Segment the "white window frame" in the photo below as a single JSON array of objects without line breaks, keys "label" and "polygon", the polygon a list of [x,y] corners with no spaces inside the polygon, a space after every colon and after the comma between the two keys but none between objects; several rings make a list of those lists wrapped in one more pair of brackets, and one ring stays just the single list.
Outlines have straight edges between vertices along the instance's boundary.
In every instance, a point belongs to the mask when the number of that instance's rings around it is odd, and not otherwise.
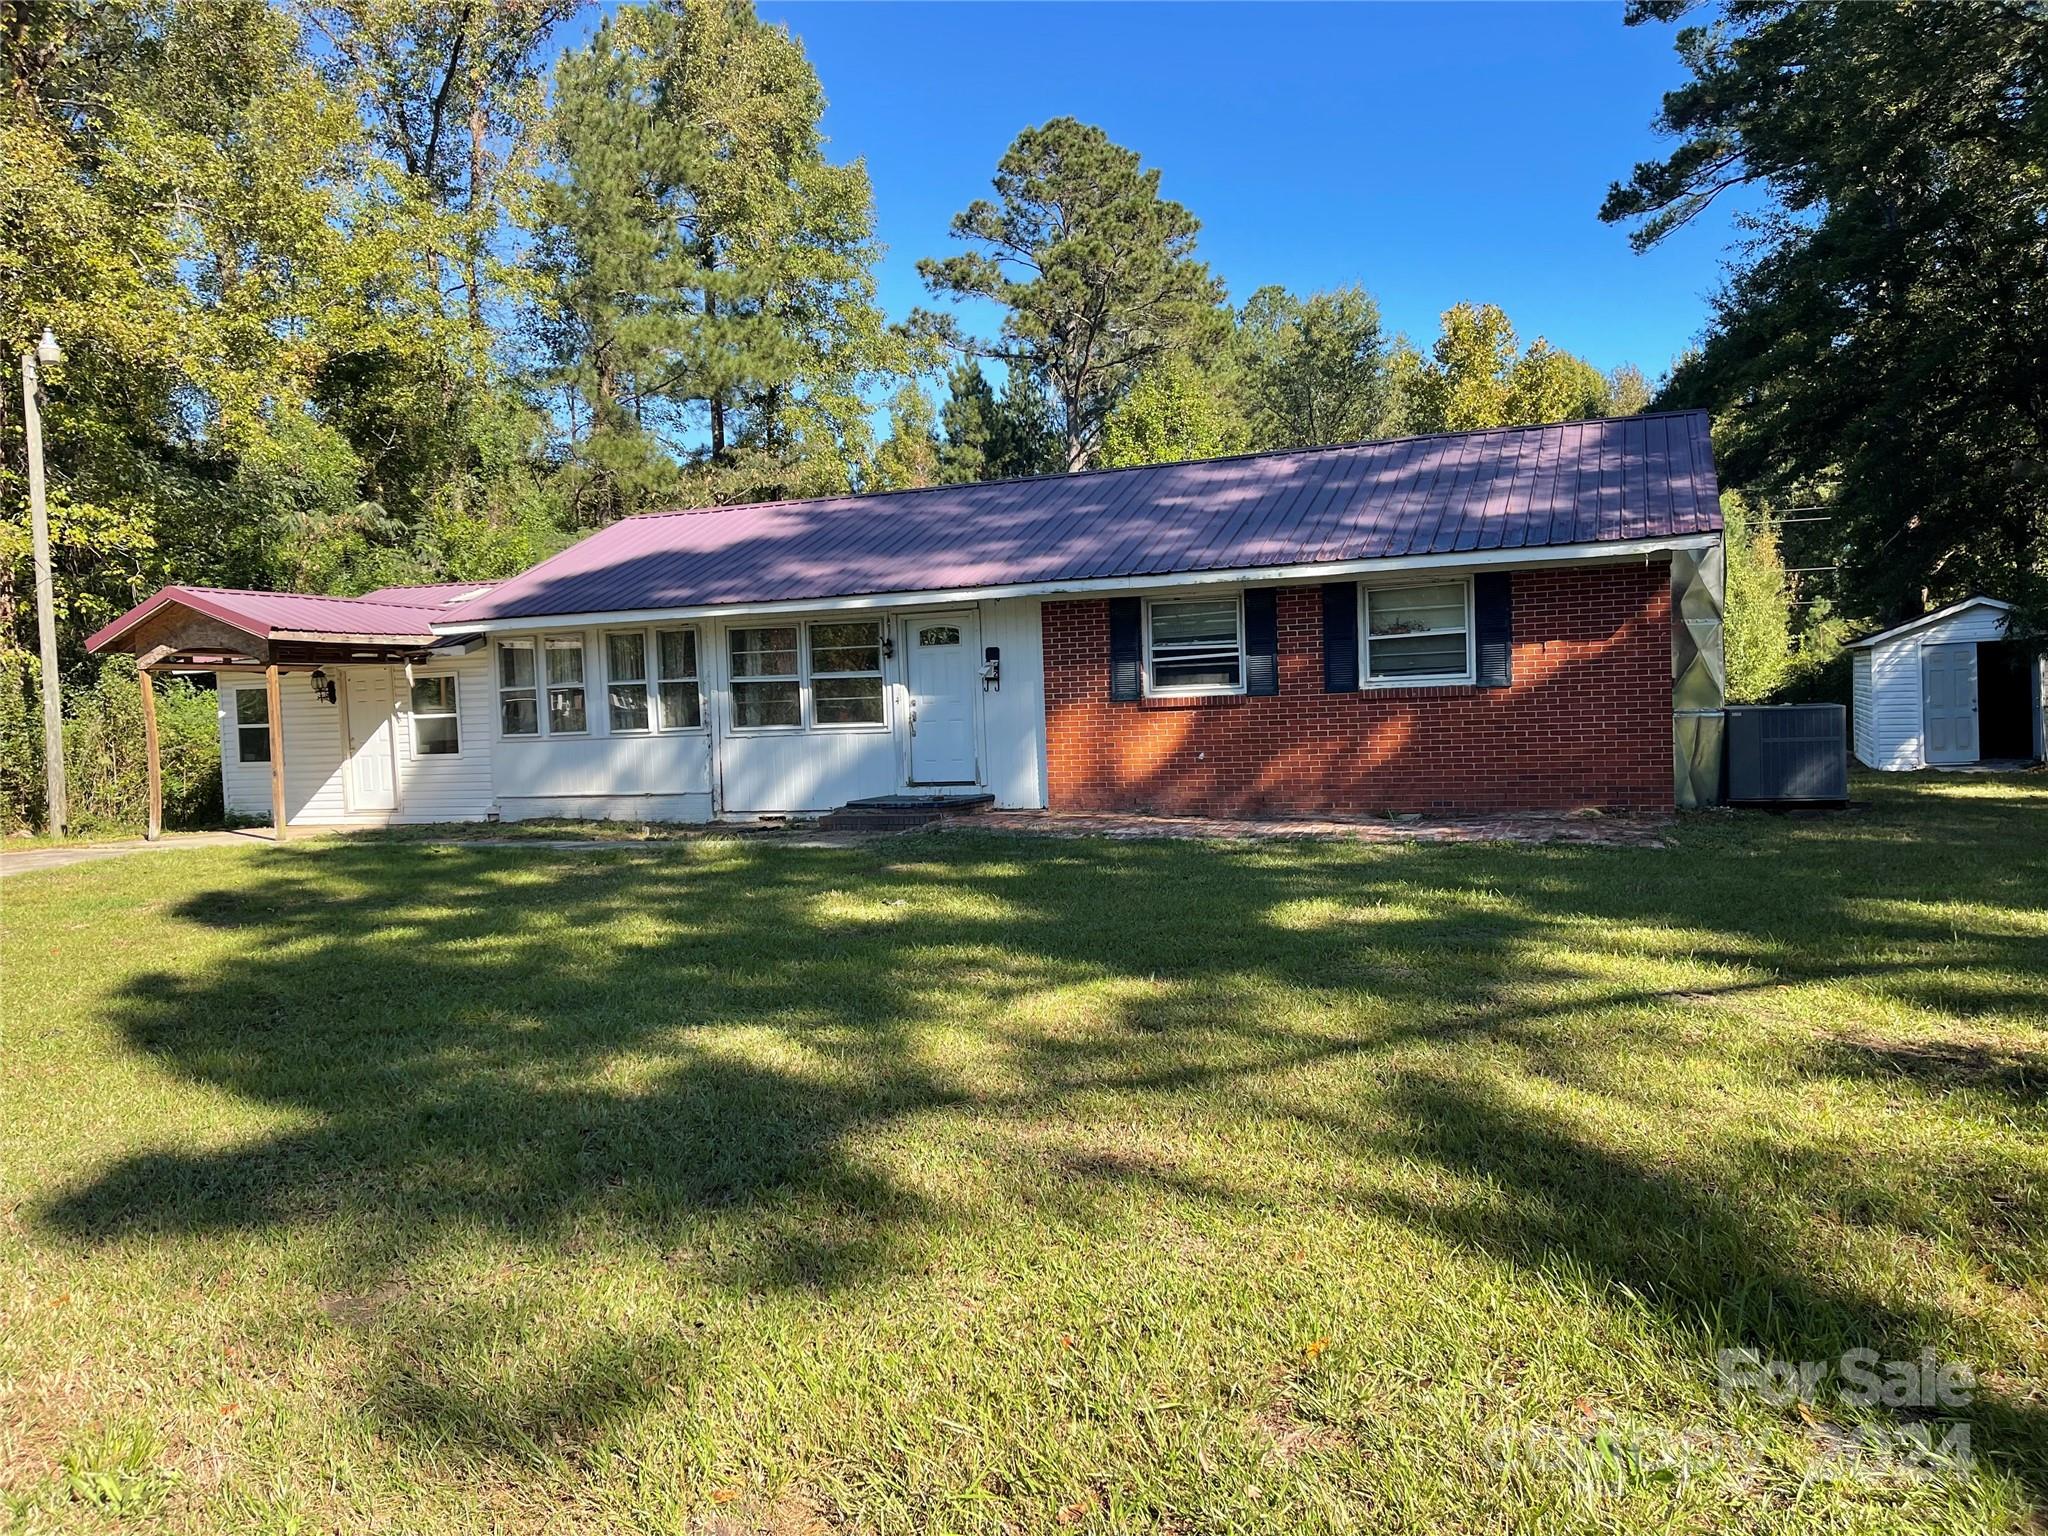
[{"label": "white window frame", "polygon": [[[601,691],[604,702],[605,735],[622,738],[649,736],[658,733],[658,708],[653,677],[656,661],[652,632],[634,627],[607,628],[599,634],[599,649],[602,656],[604,673]],[[618,684],[641,687],[644,695],[648,726],[619,728],[612,721],[611,689]],[[641,639],[643,672],[637,679],[619,679],[612,676],[611,643],[614,638],[635,635]]]},{"label": "white window frame", "polygon": [[[1142,671],[1145,697],[1242,696],[1246,691],[1248,665],[1245,616],[1242,589],[1227,593],[1171,593],[1145,598],[1143,606],[1142,642]],[[1155,606],[1166,603],[1191,602],[1219,602],[1227,599],[1235,603],[1238,681],[1235,685],[1215,684],[1157,685],[1154,678],[1153,617]]]},{"label": "white window frame", "polygon": [[[243,767],[268,766],[273,759],[276,749],[275,725],[269,718],[269,701],[267,684],[232,686],[227,714],[235,734],[236,765]],[[240,719],[239,698],[243,693],[253,693],[264,700],[265,719],[261,727],[266,734],[267,750],[265,757],[253,760],[243,758],[241,748],[241,736],[244,731],[259,729],[258,725],[242,723]]]},{"label": "white window frame", "polygon": [[[518,743],[542,740],[546,735],[546,725],[541,652],[537,637],[528,635],[498,637],[493,646],[492,671],[494,686],[496,740]],[[535,728],[532,732],[513,733],[505,730],[503,705],[506,694],[531,692],[534,700]],[[504,682],[502,652],[508,649],[526,649],[532,654],[534,682],[531,688],[510,688]]]},{"label": "white window frame", "polygon": [[[495,653],[492,659],[495,696],[497,702],[496,739],[513,744],[551,739],[584,740],[603,734],[591,728],[591,693],[602,692],[588,632],[582,631],[551,633],[504,634],[495,638],[495,648],[530,647],[534,658],[534,693],[537,730],[531,733],[508,733],[504,730],[503,701],[505,693],[528,691],[523,689],[508,689],[503,682],[502,662]],[[584,731],[556,731],[551,727],[546,656],[550,648],[578,647],[583,655],[583,677],[580,687],[584,695]],[[601,637],[596,649],[602,662],[604,649]],[[608,701],[604,707],[608,724]]]},{"label": "white window frame", "polygon": [[[539,689],[539,721],[544,735],[551,739],[584,739],[592,736],[590,698],[592,683],[591,649],[586,632],[576,631],[541,636],[537,660],[536,678]],[[552,725],[551,694],[557,689],[550,679],[546,664],[549,649],[566,650],[574,647],[581,656],[581,679],[574,687],[583,694],[584,729],[577,731],[556,731]],[[566,684],[560,691],[568,691]]]},{"label": "white window frame", "polygon": [[[890,651],[888,622],[885,618],[855,615],[804,621],[801,651],[803,717],[809,729],[834,733],[886,733],[891,729],[890,690],[884,664]],[[816,673],[812,663],[812,630],[820,624],[872,624],[876,630],[877,666],[871,670]],[[815,703],[815,680],[818,675],[828,678],[872,678],[877,681],[881,710],[880,720],[872,722],[824,722],[817,719]]]},{"label": "white window frame", "polygon": [[[804,677],[808,637],[805,621],[769,616],[765,618],[731,622],[720,632],[721,664],[725,676],[727,734],[734,736],[776,736],[804,733],[808,717],[808,692]],[[738,631],[789,628],[795,632],[795,672],[788,674],[739,674],[733,666],[732,637]],[[794,682],[798,692],[797,720],[787,725],[740,725],[737,705],[738,690],[743,684]]]},{"label": "white window frame", "polygon": [[[1439,575],[1424,579],[1393,580],[1371,583],[1360,581],[1358,605],[1358,679],[1360,690],[1372,690],[1469,685],[1476,683],[1476,622],[1474,584],[1470,576]],[[1464,595],[1465,666],[1461,673],[1417,674],[1393,678],[1373,678],[1370,665],[1370,593],[1455,584],[1462,584]],[[1411,631],[1407,635],[1383,638],[1411,638],[1455,632],[1444,630]]]},{"label": "white window frame", "polygon": [[[415,761],[462,757],[464,732],[461,715],[461,687],[459,675],[450,670],[435,669],[427,671],[416,671],[406,682],[405,694],[410,733],[412,756]],[[416,683],[444,678],[449,682],[452,703],[449,711],[431,711],[424,718],[454,720],[456,749],[451,752],[423,752],[420,747],[418,721],[421,717],[415,706],[413,688]]]},{"label": "white window frame", "polygon": [[[704,664],[704,637],[700,627],[692,624],[665,624],[643,628],[636,626],[611,626],[599,633],[599,645],[604,665],[605,735],[625,738],[675,734],[699,734],[708,730],[703,674]],[[646,688],[649,726],[644,728],[614,728],[611,722],[609,690],[621,680],[628,685]],[[670,633],[687,633],[696,636],[697,672],[690,676],[667,677],[661,671],[659,636]],[[642,638],[645,672],[639,679],[615,679],[611,673],[610,640],[619,635],[638,635]],[[688,683],[697,691],[698,724],[669,724],[661,702],[661,688],[664,683]]]},{"label": "white window frame", "polygon": [[[704,672],[706,661],[706,640],[702,627],[688,624],[665,624],[651,627],[648,631],[651,717],[657,734],[700,734],[709,730],[709,709],[704,686]],[[693,636],[696,655],[696,671],[688,676],[667,677],[661,671],[660,636],[666,633],[686,633]],[[666,684],[688,682],[696,693],[698,722],[694,725],[669,723],[661,701],[661,688]]]}]

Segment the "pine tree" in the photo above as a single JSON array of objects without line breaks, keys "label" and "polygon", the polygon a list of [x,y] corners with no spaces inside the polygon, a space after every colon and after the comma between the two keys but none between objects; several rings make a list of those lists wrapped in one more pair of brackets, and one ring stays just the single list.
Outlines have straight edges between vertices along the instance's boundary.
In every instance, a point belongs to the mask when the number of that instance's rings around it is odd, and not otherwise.
[{"label": "pine tree", "polygon": [[929,487],[941,482],[941,450],[936,431],[936,417],[929,400],[916,384],[905,384],[893,398],[889,409],[890,433],[875,453],[871,488],[882,491]]},{"label": "pine tree", "polygon": [[909,358],[874,304],[871,194],[863,166],[828,164],[817,124],[825,103],[815,73],[787,33],[760,23],[741,0],[690,0],[677,6],[625,7],[608,18],[587,48],[564,56],[557,71],[554,175],[538,196],[538,331],[573,402],[583,466],[600,483],[588,504],[602,520],[669,488],[666,465],[681,463],[693,498],[730,501],[848,488],[871,454],[865,388]]},{"label": "pine tree", "polygon": [[1193,255],[1199,223],[1183,206],[1159,197],[1159,171],[1143,169],[1138,155],[1113,143],[1101,129],[1068,117],[1022,131],[998,165],[995,201],[978,200],[952,220],[953,236],[981,248],[970,253],[918,263],[933,293],[957,299],[988,299],[1006,308],[1000,340],[969,342],[950,319],[921,311],[920,322],[962,350],[1024,368],[1051,391],[1068,470],[1091,463],[1109,413],[1142,373],[1209,317],[1223,299],[1222,287]]}]

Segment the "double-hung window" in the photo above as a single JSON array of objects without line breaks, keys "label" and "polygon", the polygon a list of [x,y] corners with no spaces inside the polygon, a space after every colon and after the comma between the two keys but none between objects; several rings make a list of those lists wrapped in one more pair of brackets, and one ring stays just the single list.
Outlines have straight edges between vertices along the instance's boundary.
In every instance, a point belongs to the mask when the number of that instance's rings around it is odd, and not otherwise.
[{"label": "double-hung window", "polygon": [[611,632],[605,636],[608,721],[610,734],[644,733],[653,729],[648,678],[647,636],[643,631]]},{"label": "double-hung window", "polygon": [[546,638],[543,642],[547,691],[547,730],[549,735],[582,734],[588,730],[584,664],[584,644],[581,636]]},{"label": "double-hung window", "polygon": [[733,721],[735,729],[797,729],[801,724],[801,686],[799,668],[799,627],[791,625],[737,627],[728,631]]},{"label": "double-hung window", "polygon": [[659,728],[663,730],[696,729],[703,726],[696,630],[685,628],[655,630],[656,671],[659,711]]},{"label": "double-hung window", "polygon": [[700,729],[702,722],[696,630],[682,628],[647,631],[613,631],[605,635],[607,719],[609,732],[615,735]]},{"label": "double-hung window", "polygon": [[877,620],[814,622],[807,626],[813,725],[823,728],[881,725],[884,720],[881,623]]},{"label": "double-hung window", "polygon": [[580,635],[498,640],[500,735],[511,738],[585,734],[589,731],[584,640]]},{"label": "double-hung window", "polygon": [[1393,684],[1461,683],[1473,680],[1472,633],[1469,581],[1459,581],[1389,587],[1362,586],[1363,677],[1368,683]]},{"label": "double-hung window", "polygon": [[460,751],[457,678],[446,674],[414,678],[409,692],[414,756],[458,755]]},{"label": "double-hung window", "polygon": [[531,639],[503,640],[498,643],[500,717],[500,733],[506,737],[532,737],[541,734],[538,708],[536,645]]},{"label": "double-hung window", "polygon": [[1242,607],[1237,595],[1225,597],[1151,600],[1147,606],[1147,689],[1154,694],[1239,692],[1243,689],[1244,673]]},{"label": "double-hung window", "polygon": [[238,761],[244,763],[268,763],[271,758],[271,744],[267,688],[239,688],[234,691],[234,703]]}]

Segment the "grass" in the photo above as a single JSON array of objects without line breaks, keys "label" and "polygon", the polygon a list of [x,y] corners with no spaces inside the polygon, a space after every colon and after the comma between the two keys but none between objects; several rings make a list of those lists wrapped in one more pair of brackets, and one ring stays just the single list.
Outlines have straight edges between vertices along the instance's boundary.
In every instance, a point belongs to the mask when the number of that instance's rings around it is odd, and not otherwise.
[{"label": "grass", "polygon": [[[817,850],[725,839],[591,853],[370,842],[199,850],[16,876],[4,884],[5,1069],[0,1086],[0,1500],[26,1531],[1238,1531],[2038,1530],[2048,1482],[2048,780],[1865,780],[1861,815],[1689,817],[1664,849],[1054,842],[963,835]],[[1717,1390],[1720,1350],[1798,1361],[1935,1353],[1976,1373],[1970,1402],[1938,1413]],[[1845,1453],[1919,1434],[1938,1454]]]}]

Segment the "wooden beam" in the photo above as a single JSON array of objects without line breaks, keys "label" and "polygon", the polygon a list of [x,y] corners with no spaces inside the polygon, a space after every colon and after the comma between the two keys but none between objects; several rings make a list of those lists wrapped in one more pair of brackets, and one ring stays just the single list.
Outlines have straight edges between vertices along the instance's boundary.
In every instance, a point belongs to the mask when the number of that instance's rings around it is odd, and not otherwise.
[{"label": "wooden beam", "polygon": [[138,673],[145,739],[147,788],[146,839],[153,842],[160,837],[162,828],[162,794],[159,737],[152,671],[142,668]]},{"label": "wooden beam", "polygon": [[274,840],[281,845],[287,838],[287,814],[285,797],[284,754],[280,676],[280,667],[273,662],[265,668],[270,756]]}]

